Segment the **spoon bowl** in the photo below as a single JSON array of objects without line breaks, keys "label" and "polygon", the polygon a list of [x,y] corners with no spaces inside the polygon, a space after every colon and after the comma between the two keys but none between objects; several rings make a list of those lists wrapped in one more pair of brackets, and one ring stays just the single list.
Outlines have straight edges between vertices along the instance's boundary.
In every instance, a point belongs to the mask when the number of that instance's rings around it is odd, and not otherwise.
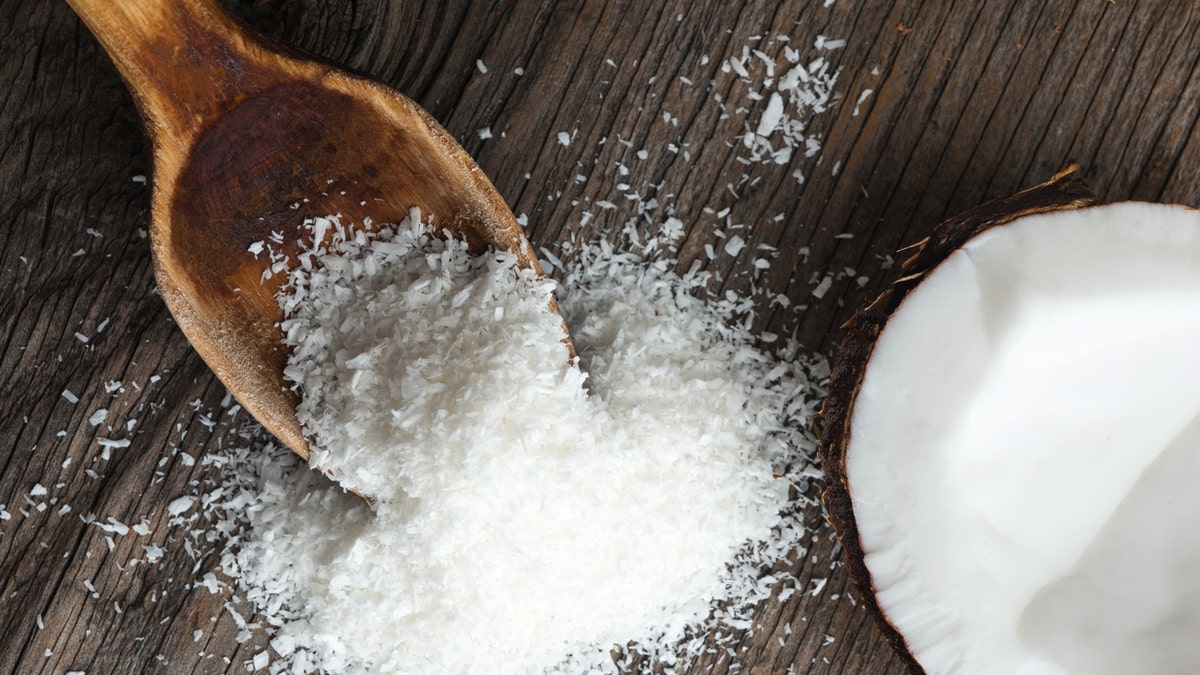
[{"label": "spoon bowl", "polygon": [[173,316],[193,346],[244,407],[305,460],[310,451],[295,413],[297,398],[282,374],[288,355],[279,326],[283,315],[275,296],[287,274],[270,274],[271,256],[249,252],[258,241],[295,263],[303,238],[312,236],[303,226],[304,219],[339,214],[343,223],[400,222],[415,206],[439,228],[466,240],[473,250],[512,250],[521,265],[540,271],[535,254],[507,205],[467,153],[419,106],[385,85],[303,56],[251,32],[209,0],[67,0],[113,60],[136,101],[152,146],[151,248],[157,283]]}]

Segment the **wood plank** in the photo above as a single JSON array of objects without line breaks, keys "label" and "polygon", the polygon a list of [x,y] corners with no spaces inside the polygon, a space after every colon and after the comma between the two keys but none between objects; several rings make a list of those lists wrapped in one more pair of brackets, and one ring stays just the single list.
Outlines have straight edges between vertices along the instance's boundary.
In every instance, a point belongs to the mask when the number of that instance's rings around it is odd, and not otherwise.
[{"label": "wood plank", "polygon": [[[895,250],[922,237],[942,217],[1041,180],[1073,161],[1105,200],[1133,198],[1200,204],[1200,13],[1189,3],[888,0],[876,3],[743,0],[577,0],[327,1],[235,0],[233,9],[269,34],[388,81],[430,110],[473,155],[527,225],[534,244],[557,253],[566,240],[617,236],[623,224],[679,217],[688,229],[677,256],[682,270],[695,263],[717,275],[713,288],[784,295],[792,307],[770,306],[756,317],[757,329],[795,335],[810,349],[829,355],[843,320],[884,286]],[[11,517],[0,524],[0,673],[237,673],[266,643],[265,631],[252,627],[242,643],[228,588],[212,593],[198,582],[219,568],[219,552],[166,513],[172,498],[218,488],[221,473],[201,458],[227,443],[264,443],[262,437],[244,438],[246,414],[222,415],[225,391],[185,342],[156,294],[144,230],[149,188],[132,179],[149,171],[137,115],[112,66],[64,3],[0,1],[0,318],[0,502]],[[856,602],[819,507],[806,514],[813,540],[789,567],[802,591],[760,607],[754,634],[694,665],[696,673],[898,673],[903,671]],[[836,102],[808,122],[822,149],[810,158],[799,152],[785,164],[745,163],[741,135],[762,116],[765,62],[752,56],[748,82],[721,67],[749,47],[782,65],[785,46],[837,67]],[[91,514],[98,522],[147,523],[149,535],[111,533],[79,517]],[[719,254],[732,227],[751,244],[736,257]],[[778,248],[767,271],[752,273],[759,243]],[[811,50],[817,35],[848,40],[840,50]],[[132,441],[104,454],[99,437]],[[821,299],[812,292],[827,275],[833,284]],[[145,546],[162,548],[162,559],[150,564]],[[109,411],[101,426],[88,421],[99,407]]]}]

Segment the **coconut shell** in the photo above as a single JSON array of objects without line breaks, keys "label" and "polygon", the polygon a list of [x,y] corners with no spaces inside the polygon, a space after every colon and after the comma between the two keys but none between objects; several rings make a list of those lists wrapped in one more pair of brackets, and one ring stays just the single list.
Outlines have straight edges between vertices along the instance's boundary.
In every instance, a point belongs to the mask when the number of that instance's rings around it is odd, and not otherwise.
[{"label": "coconut shell", "polygon": [[1082,180],[1071,178],[1074,166],[1044,183],[1006,197],[987,202],[938,225],[926,239],[907,249],[914,253],[900,266],[900,276],[873,302],[860,310],[843,326],[846,331],[833,362],[829,393],[820,415],[821,440],[819,450],[826,481],[823,497],[828,519],[834,527],[844,550],[849,573],[884,636],[902,657],[911,672],[924,675],[925,671],[910,652],[903,636],[889,621],[878,605],[870,571],[867,567],[853,508],[846,469],[846,459],[853,409],[877,339],[889,319],[905,297],[938,265],[973,237],[987,230],[1033,214],[1099,205],[1100,201]]}]

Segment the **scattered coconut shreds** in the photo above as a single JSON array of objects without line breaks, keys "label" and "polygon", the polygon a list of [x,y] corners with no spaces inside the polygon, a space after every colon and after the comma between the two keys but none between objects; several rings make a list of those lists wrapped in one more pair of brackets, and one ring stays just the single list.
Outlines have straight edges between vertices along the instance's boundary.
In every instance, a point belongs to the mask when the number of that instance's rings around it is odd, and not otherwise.
[{"label": "scattered coconut shreds", "polygon": [[[756,122],[745,121],[742,142],[749,155],[742,160],[751,163],[786,165],[797,152],[809,159],[821,151],[821,136],[807,130],[814,116],[826,111],[839,96],[834,90],[839,72],[825,56],[819,55],[845,46],[845,40],[816,36],[812,51],[817,56],[802,63],[801,52],[785,45],[781,59],[776,60],[762,51],[745,46],[739,54],[728,59],[722,64],[722,71],[733,74],[753,87],[749,97],[754,101],[766,99],[766,104]],[[796,181],[803,184],[803,174],[796,174]]]},{"label": "scattered coconut shreds", "polygon": [[[799,547],[805,532],[788,489],[803,493],[812,470],[807,416],[813,413],[824,368],[786,348],[780,357],[762,352],[740,320],[747,306],[737,298],[702,299],[703,276],[679,277],[662,261],[654,262],[604,243],[582,245],[565,271],[558,297],[580,356],[569,361],[559,317],[548,309],[556,284],[518,267],[509,253],[469,257],[462,242],[431,236],[415,212],[397,227],[350,234],[333,218],[332,239],[302,254],[280,298],[292,357],[287,373],[302,394],[299,416],[313,443],[313,460],[325,471],[375,499],[372,505],[303,467],[282,448],[230,459],[232,482],[254,495],[240,506],[250,524],[237,553],[224,556],[224,567],[271,626],[277,659],[271,672],[440,673],[618,672],[609,650],[620,645],[646,657],[643,669],[698,655],[710,630],[747,628],[754,603],[769,597],[775,577],[762,578],[765,569]],[[170,505],[173,516],[191,508],[191,502]]]}]

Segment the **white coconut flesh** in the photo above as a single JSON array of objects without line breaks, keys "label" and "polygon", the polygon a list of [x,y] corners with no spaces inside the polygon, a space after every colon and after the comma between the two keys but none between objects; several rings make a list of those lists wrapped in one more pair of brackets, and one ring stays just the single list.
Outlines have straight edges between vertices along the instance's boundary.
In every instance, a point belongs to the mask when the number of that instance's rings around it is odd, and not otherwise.
[{"label": "white coconut flesh", "polygon": [[1166,675],[1200,672],[1200,214],[1184,207],[1125,203],[1025,217],[977,236],[943,262],[904,299],[876,341],[853,412],[846,471],[855,517],[880,608],[929,674],[950,673]]}]

